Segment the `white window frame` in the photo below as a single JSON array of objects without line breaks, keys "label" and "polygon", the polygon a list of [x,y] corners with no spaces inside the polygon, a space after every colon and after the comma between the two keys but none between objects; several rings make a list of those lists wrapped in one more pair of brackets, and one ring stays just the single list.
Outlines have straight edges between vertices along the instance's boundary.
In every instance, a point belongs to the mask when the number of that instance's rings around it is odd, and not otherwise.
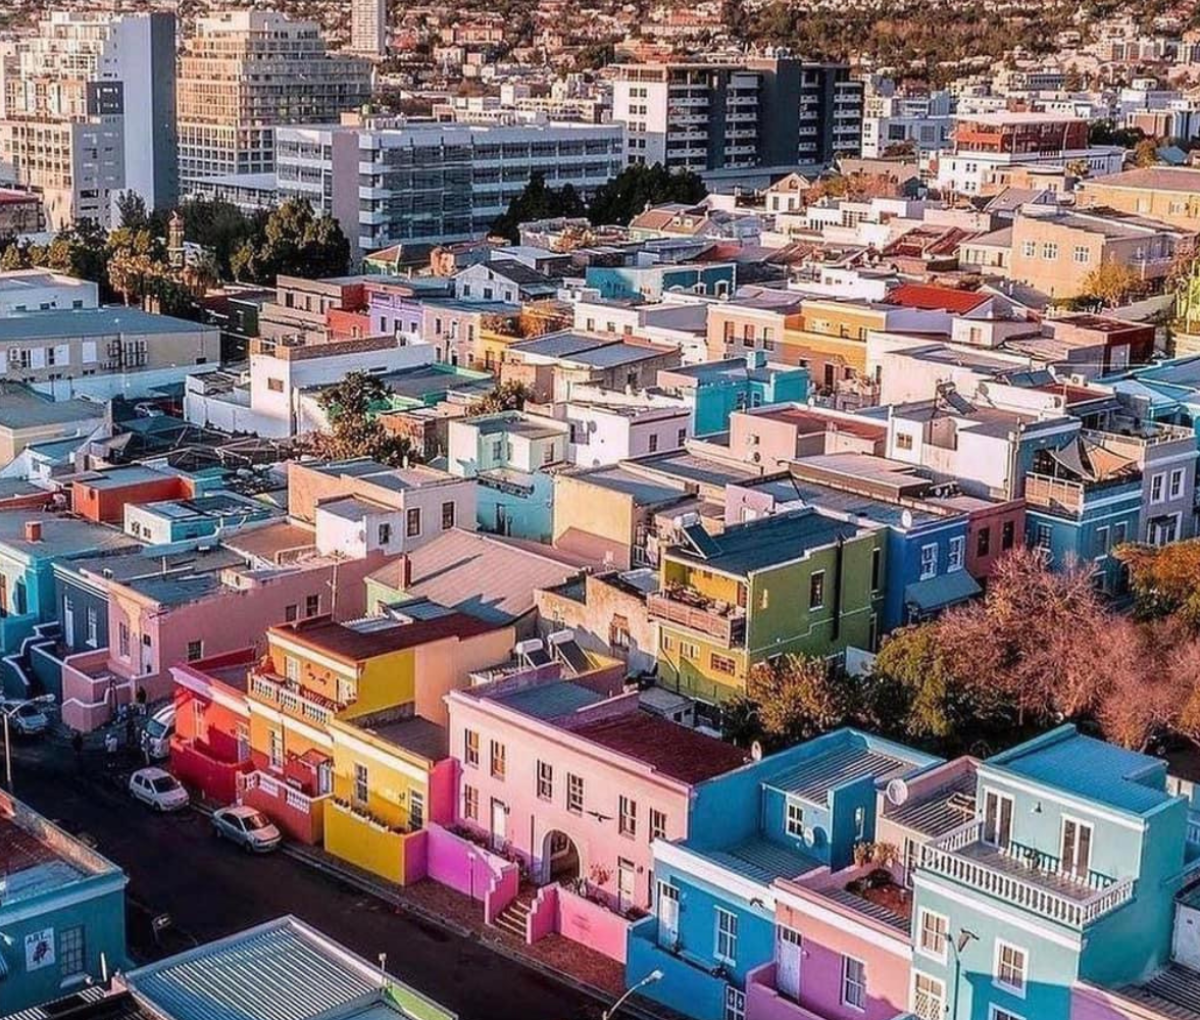
[{"label": "white window frame", "polygon": [[[804,804],[793,797],[787,797],[785,804],[785,831],[790,836],[802,839],[804,832]],[[799,813],[798,828],[793,827],[795,821],[793,808]]]},{"label": "white window frame", "polygon": [[913,969],[910,988],[910,1000],[913,1016],[924,1020],[935,1020],[935,1017],[927,1017],[918,1010],[918,980],[923,979],[940,987],[940,991],[937,997],[937,1001],[940,1008],[934,1011],[937,1019],[946,1011],[946,982],[942,979],[915,969]]},{"label": "white window frame", "polygon": [[995,1004],[990,1004],[989,1011],[989,1020],[1025,1020],[1025,1017],[1017,1013],[1006,1007]]},{"label": "white window frame", "polygon": [[727,985],[725,990],[723,1010],[723,1020],[745,1020],[745,992],[733,985]]},{"label": "white window frame", "polygon": [[1075,862],[1071,862],[1069,870],[1065,860],[1060,856],[1059,866],[1061,874],[1069,874],[1086,881],[1087,873],[1091,871],[1091,862],[1094,857],[1096,842],[1095,826],[1090,822],[1071,815],[1064,814],[1060,819],[1059,838],[1059,851],[1061,855],[1065,837],[1066,824],[1070,823],[1074,825],[1076,830],[1075,847],[1076,858],[1078,858],[1079,842],[1079,831],[1086,828],[1089,834],[1088,847],[1089,845],[1088,866],[1084,873],[1081,877],[1075,869]]},{"label": "white window frame", "polygon": [[1166,474],[1161,472],[1151,476],[1150,497],[1151,504],[1158,504],[1165,501],[1166,483]]},{"label": "white window frame", "polygon": [[[1029,954],[1028,949],[1003,939],[997,938],[995,942],[993,961],[993,986],[998,989],[1021,999],[1025,998],[1029,980]],[[1001,979],[1000,968],[1001,955],[1005,949],[1012,950],[1021,955],[1021,976],[1020,985],[1010,985]]]},{"label": "white window frame", "polygon": [[1175,499],[1180,498],[1183,494],[1183,485],[1185,477],[1185,469],[1181,468],[1175,468],[1170,471],[1167,489],[1169,499]]},{"label": "white window frame", "polygon": [[[918,921],[916,926],[914,951],[922,956],[946,964],[948,957],[949,929],[949,919],[946,915],[921,907],[918,912]],[[935,918],[941,922],[943,926],[941,933],[941,949],[940,953],[925,947],[925,922],[926,918]]]},{"label": "white window frame", "polygon": [[[721,907],[714,907],[714,943],[713,958],[719,962],[732,966],[736,965],[738,933],[738,914]],[[728,952],[722,952],[722,939],[726,940]],[[729,924],[723,925],[724,921],[732,922]]]},{"label": "white window frame", "polygon": [[[937,577],[938,561],[938,547],[936,543],[932,543],[921,546],[920,571],[919,580],[925,580]],[[928,555],[932,550],[932,556]]]},{"label": "white window frame", "polygon": [[966,536],[955,536],[950,539],[948,552],[947,573],[954,572],[963,569],[965,565]]},{"label": "white window frame", "polygon": [[[841,985],[839,996],[839,1000],[842,1005],[859,1012],[865,1012],[867,997],[867,969],[865,961],[847,954],[842,954]],[[860,970],[860,979],[854,982],[854,987],[859,990],[861,1002],[854,1001],[846,995],[850,986],[850,976],[849,972],[851,964],[856,964]]]}]

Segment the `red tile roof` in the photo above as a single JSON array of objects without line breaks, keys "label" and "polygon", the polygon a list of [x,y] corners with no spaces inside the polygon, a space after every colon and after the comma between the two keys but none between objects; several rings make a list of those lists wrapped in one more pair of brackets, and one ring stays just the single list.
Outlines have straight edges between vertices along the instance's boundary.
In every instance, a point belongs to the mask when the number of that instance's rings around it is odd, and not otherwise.
[{"label": "red tile roof", "polygon": [[661,774],[685,783],[694,784],[716,777],[739,767],[750,760],[746,752],[730,744],[645,712],[638,711],[619,718],[594,723],[572,730],[576,734],[617,752],[643,761]]},{"label": "red tile roof", "polygon": [[0,874],[13,874],[59,859],[57,854],[44,842],[4,815],[0,813]]},{"label": "red tile roof", "polygon": [[981,293],[923,284],[904,284],[889,293],[887,302],[907,307],[928,310],[943,310],[956,313],[967,313],[991,299],[991,295]]}]

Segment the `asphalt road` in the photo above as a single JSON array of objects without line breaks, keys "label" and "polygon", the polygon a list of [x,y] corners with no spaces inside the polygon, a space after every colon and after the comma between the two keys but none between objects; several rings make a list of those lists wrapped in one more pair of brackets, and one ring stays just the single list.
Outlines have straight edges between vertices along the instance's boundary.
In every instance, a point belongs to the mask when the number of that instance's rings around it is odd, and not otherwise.
[{"label": "asphalt road", "polygon": [[[498,954],[473,939],[464,939],[409,915],[284,855],[250,856],[212,837],[208,819],[191,811],[171,816],[154,815],[122,793],[119,776],[77,773],[68,748],[18,744],[14,770],[16,795],[70,832],[89,834],[100,852],[127,871],[130,949],[139,962],[217,938],[282,915],[293,913],[372,962],[385,952],[388,971],[469,1020],[596,1020],[602,1011],[594,1000]],[[158,946],[152,938],[149,920],[166,912],[174,923]]]}]

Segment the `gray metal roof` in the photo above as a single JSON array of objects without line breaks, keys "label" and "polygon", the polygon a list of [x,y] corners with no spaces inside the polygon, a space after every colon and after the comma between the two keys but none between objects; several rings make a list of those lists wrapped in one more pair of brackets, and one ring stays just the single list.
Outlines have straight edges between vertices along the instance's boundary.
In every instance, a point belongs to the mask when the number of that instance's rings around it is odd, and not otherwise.
[{"label": "gray metal roof", "polygon": [[766,784],[771,788],[803,799],[818,805],[825,805],[830,790],[856,780],[870,777],[876,780],[906,771],[912,767],[911,763],[872,750],[864,744],[841,747],[813,757],[771,778]]},{"label": "gray metal roof", "polygon": [[682,547],[672,547],[669,554],[673,559],[742,576],[800,558],[809,551],[831,545],[839,539],[850,539],[859,533],[858,525],[825,517],[810,508],[730,527],[720,534],[708,537],[713,548],[705,556]]},{"label": "gray metal roof", "polygon": [[973,805],[976,787],[976,776],[973,769],[963,773],[943,786],[922,798],[912,798],[899,807],[887,807],[885,816],[888,821],[932,838],[936,838],[974,819]]},{"label": "gray metal roof", "polygon": [[704,857],[735,873],[766,885],[781,877],[796,878],[821,866],[819,861],[793,849],[760,837],[754,837],[742,843],[729,848],[704,852]]},{"label": "gray metal roof", "polygon": [[568,715],[603,700],[603,696],[592,690],[570,681],[563,681],[530,687],[498,699],[505,706],[540,719],[553,719]]},{"label": "gray metal roof", "polygon": [[158,334],[217,332],[216,327],[178,318],[145,312],[139,309],[115,306],[92,309],[42,311],[0,318],[0,342],[45,339],[61,337],[91,337],[121,334],[147,335]]}]

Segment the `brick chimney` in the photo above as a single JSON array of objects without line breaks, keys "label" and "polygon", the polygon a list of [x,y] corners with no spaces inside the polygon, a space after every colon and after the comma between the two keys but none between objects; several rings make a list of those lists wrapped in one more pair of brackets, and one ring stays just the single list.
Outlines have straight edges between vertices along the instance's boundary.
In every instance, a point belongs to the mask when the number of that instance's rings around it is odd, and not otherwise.
[{"label": "brick chimney", "polygon": [[29,542],[38,542],[42,541],[42,521],[27,521],[24,526],[25,540]]}]

